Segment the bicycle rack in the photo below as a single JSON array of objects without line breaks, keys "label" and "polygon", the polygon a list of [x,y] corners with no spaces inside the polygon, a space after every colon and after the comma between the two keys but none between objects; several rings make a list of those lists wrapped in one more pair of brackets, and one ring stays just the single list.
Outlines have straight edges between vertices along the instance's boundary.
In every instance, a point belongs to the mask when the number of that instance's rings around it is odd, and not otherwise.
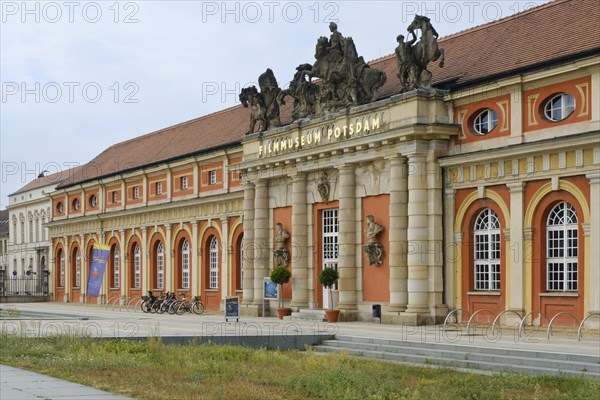
[{"label": "bicycle rack", "polygon": [[589,313],[581,322],[578,328],[578,341],[581,341],[581,335],[582,329],[586,320],[590,317],[593,316],[600,316],[600,313],[596,312],[592,312],[594,313]]},{"label": "bicycle rack", "polygon": [[457,314],[457,324],[460,324],[458,311],[465,312],[470,315],[472,314],[467,310],[459,308],[455,308],[457,309],[453,309],[446,317],[444,321],[443,330],[446,331],[448,321],[451,315],[455,313]]},{"label": "bicycle rack", "polygon": [[134,305],[134,312],[137,312],[137,307],[140,303],[143,300],[140,298],[134,297],[127,303],[127,307],[126,309],[128,313],[129,311],[129,307],[134,300],[138,300],[137,301]]},{"label": "bicycle rack", "polygon": [[551,339],[550,338],[552,331],[551,326],[552,328],[552,324],[557,317],[561,315],[568,315],[572,317],[576,322],[580,322],[579,321],[576,316],[569,312],[563,311],[564,312],[560,312],[554,315],[550,321],[547,330],[547,339]]},{"label": "bicycle rack", "polygon": [[519,325],[519,331],[518,329],[519,339],[522,335],[522,334],[524,323],[527,317],[531,315],[538,314],[540,315],[540,326],[541,324],[541,317],[543,316],[548,322],[549,318],[544,312],[536,310],[537,311],[531,311],[526,314],[525,315],[521,320],[520,324]]},{"label": "bicycle rack", "polygon": [[[108,310],[108,308],[110,305],[111,301],[120,299],[120,296],[115,296],[117,297],[109,298],[106,305],[105,310]],[[114,305],[116,304],[116,300],[113,304],[112,310],[114,310]]]},{"label": "bicycle rack", "polygon": [[520,318],[521,318],[521,314],[518,312],[514,310],[504,310],[497,315],[492,324],[492,332],[495,332],[496,326],[496,324],[502,315],[506,313],[512,313],[516,315]]},{"label": "bicycle rack", "polygon": [[496,316],[495,315],[491,310],[485,309],[479,309],[472,314],[467,324],[467,335],[471,334],[470,333],[470,328],[471,322],[476,315],[482,312],[486,312],[492,315],[492,316]]}]

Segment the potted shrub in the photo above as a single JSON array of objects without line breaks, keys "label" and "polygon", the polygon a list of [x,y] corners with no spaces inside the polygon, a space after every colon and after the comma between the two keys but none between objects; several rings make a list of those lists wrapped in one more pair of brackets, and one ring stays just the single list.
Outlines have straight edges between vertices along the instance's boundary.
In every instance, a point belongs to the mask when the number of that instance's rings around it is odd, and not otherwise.
[{"label": "potted shrub", "polygon": [[332,290],[335,285],[339,279],[339,273],[337,269],[329,267],[325,267],[319,274],[318,279],[321,284],[328,289],[329,295],[329,309],[325,311],[328,322],[337,322],[339,316],[340,310],[333,310],[333,299]]},{"label": "potted shrub", "polygon": [[270,278],[272,282],[279,285],[278,298],[278,305],[277,312],[280,320],[284,318],[282,316],[291,315],[291,308],[287,308],[283,307],[284,303],[282,289],[283,291],[283,284],[288,283],[291,277],[291,273],[286,266],[277,266],[272,270],[270,274]]}]

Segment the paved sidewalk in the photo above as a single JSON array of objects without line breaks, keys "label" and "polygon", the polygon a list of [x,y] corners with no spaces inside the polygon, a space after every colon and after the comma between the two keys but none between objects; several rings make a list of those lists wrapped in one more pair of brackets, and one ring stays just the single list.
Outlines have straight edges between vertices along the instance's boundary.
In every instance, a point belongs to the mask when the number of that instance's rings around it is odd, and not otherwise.
[{"label": "paved sidewalk", "polygon": [[89,400],[101,399],[112,400],[126,400],[126,397],[121,397],[111,393],[98,390],[93,388],[40,374],[0,364],[0,399],[3,400],[49,399],[54,400],[78,399]]}]

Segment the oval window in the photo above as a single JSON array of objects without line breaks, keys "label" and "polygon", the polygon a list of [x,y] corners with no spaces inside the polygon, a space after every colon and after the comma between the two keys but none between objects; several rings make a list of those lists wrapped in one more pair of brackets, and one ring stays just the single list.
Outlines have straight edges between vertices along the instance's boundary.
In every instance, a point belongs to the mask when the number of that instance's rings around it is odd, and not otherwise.
[{"label": "oval window", "polygon": [[95,208],[97,205],[97,199],[96,195],[91,195],[89,199],[89,203],[92,208]]},{"label": "oval window", "polygon": [[498,122],[498,115],[496,111],[491,109],[485,109],[478,114],[473,121],[473,128],[476,134],[481,135],[485,135],[493,130],[497,126]]},{"label": "oval window", "polygon": [[73,200],[72,205],[72,206],[75,211],[79,210],[80,204],[79,198],[78,200],[77,198]]},{"label": "oval window", "polygon": [[551,121],[555,122],[563,120],[569,116],[575,109],[575,98],[571,95],[567,93],[561,93],[552,97],[545,103],[544,108],[544,114],[547,119]]},{"label": "oval window", "polygon": [[58,202],[56,206],[56,209],[58,213],[62,213],[63,211],[63,204],[62,202]]}]

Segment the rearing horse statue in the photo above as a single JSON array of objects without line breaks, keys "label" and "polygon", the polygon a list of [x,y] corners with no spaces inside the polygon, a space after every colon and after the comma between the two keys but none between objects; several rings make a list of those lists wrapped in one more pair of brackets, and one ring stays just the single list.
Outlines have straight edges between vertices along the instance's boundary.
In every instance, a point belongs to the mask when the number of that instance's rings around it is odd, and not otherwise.
[{"label": "rearing horse statue", "polygon": [[444,50],[438,47],[437,39],[439,35],[432,25],[429,18],[424,16],[415,15],[414,19],[407,29],[411,33],[418,29],[421,29],[421,38],[412,48],[415,63],[419,69],[417,87],[429,87],[431,83],[431,73],[427,69],[428,63],[440,60],[439,65],[442,69],[444,65]]}]

